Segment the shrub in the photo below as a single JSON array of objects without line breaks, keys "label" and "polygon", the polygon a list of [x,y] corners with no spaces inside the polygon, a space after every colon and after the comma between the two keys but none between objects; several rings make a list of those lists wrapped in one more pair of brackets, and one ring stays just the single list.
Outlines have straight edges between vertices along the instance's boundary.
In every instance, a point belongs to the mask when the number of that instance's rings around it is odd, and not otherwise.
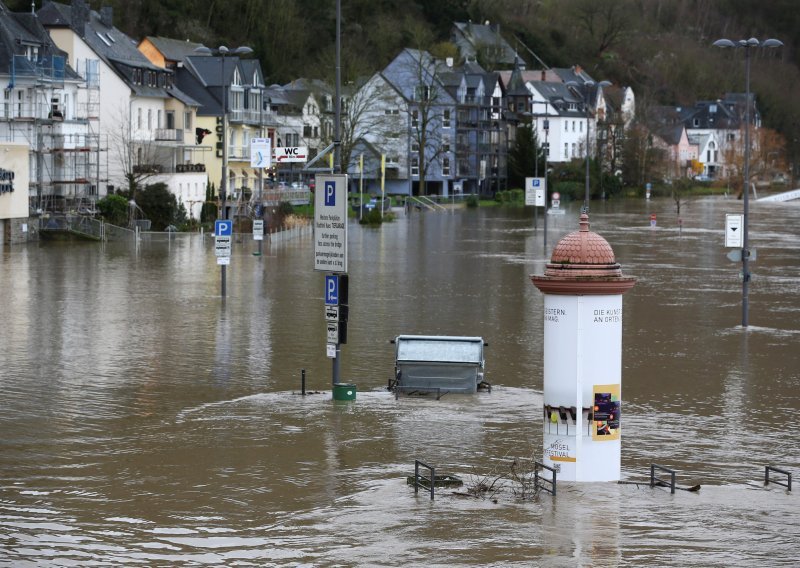
[{"label": "shrub", "polygon": [[129,205],[127,199],[120,195],[111,194],[105,197],[97,202],[97,206],[104,220],[109,223],[120,226],[126,226],[128,221],[128,211]]}]

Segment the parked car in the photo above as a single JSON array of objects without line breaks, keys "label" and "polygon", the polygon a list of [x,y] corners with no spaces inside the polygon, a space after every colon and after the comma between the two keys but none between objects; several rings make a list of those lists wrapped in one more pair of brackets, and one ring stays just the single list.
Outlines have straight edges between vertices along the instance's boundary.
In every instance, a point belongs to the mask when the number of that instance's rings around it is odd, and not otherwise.
[{"label": "parked car", "polygon": [[714,181],[712,177],[706,174],[701,174],[694,177],[694,180],[700,182],[709,182]]}]

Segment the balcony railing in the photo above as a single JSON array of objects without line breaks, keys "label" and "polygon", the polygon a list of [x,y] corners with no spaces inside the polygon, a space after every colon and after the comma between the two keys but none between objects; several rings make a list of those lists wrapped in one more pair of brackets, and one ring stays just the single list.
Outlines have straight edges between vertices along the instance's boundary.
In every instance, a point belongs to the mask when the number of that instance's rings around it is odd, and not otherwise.
[{"label": "balcony railing", "polygon": [[166,141],[183,142],[184,138],[184,131],[181,129],[162,129],[160,128],[155,130],[155,140],[160,141]]},{"label": "balcony railing", "polygon": [[133,172],[140,174],[151,174],[155,175],[160,174],[189,173],[201,173],[206,171],[206,166],[202,163],[197,164],[179,164],[174,166],[170,166],[159,164],[138,164],[133,166]]}]

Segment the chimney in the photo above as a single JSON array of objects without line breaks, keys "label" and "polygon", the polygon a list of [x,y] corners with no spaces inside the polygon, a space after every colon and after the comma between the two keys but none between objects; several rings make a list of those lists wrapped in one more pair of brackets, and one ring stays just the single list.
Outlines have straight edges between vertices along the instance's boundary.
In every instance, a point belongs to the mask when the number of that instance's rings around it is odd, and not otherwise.
[{"label": "chimney", "polygon": [[73,0],[71,10],[71,27],[79,37],[83,38],[85,34],[85,25],[89,20],[90,9],[85,0]]},{"label": "chimney", "polygon": [[546,81],[546,70],[542,69],[544,70],[541,70],[541,81],[544,82]]},{"label": "chimney", "polygon": [[100,18],[102,23],[107,27],[112,28],[113,26],[113,7],[109,6],[105,6],[100,8]]}]

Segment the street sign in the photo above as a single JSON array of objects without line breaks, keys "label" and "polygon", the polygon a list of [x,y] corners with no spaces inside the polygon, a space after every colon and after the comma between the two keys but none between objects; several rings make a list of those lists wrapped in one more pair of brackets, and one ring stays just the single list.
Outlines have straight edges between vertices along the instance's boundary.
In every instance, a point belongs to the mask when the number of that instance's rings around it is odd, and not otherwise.
[{"label": "street sign", "polygon": [[264,228],[264,221],[259,219],[253,220],[253,240],[263,240]]},{"label": "street sign", "polygon": [[232,228],[233,222],[230,220],[215,220],[215,235],[220,236],[232,236]]},{"label": "street sign", "polygon": [[339,340],[339,326],[338,322],[326,322],[326,328],[327,342],[330,343],[337,344]]},{"label": "street sign", "polygon": [[308,158],[308,151],[307,147],[276,147],[274,150],[274,158],[277,163],[302,162],[306,162]]},{"label": "street sign", "polygon": [[325,305],[325,315],[326,321],[333,322],[339,322],[339,317],[340,311],[339,306],[329,305]]},{"label": "street sign", "polygon": [[347,175],[339,174],[335,175],[316,175],[314,218],[314,269],[327,272],[346,273],[348,268],[347,261],[347,230],[348,226],[347,209]]},{"label": "street sign", "polygon": [[332,344],[328,343],[327,345],[326,343],[326,353],[328,358],[336,358],[336,344]]},{"label": "street sign", "polygon": [[525,185],[525,205],[531,206],[545,206],[545,178],[526,178]]},{"label": "street sign", "polygon": [[217,235],[215,238],[215,255],[218,257],[231,257],[232,241],[232,237],[224,235]]},{"label": "street sign", "polygon": [[339,277],[336,275],[325,275],[325,306],[335,306],[339,304]]},{"label": "street sign", "polygon": [[271,160],[272,154],[270,149],[271,143],[270,139],[266,138],[253,138],[251,140],[250,163],[252,168],[267,168],[271,167]]},{"label": "street sign", "polygon": [[732,248],[741,248],[743,245],[743,214],[726,214],[725,231],[725,247]]}]

